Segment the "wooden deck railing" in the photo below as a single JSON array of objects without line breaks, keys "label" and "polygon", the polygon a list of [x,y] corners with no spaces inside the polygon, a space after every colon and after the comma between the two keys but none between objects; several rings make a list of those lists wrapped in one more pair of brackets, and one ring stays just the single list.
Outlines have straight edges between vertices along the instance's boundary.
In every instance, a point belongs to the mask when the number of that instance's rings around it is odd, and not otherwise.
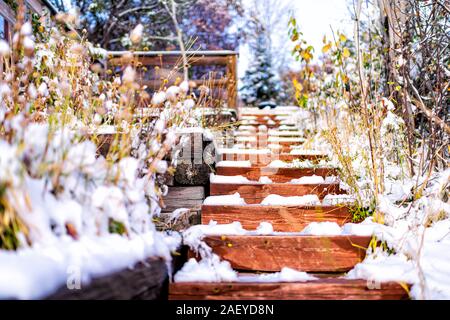
[{"label": "wooden deck railing", "polygon": [[[193,81],[197,86],[206,85],[214,96],[215,101],[225,102],[229,108],[237,108],[237,52],[224,50],[225,51],[194,51],[186,53],[188,57],[190,73],[190,81]],[[141,52],[133,52],[133,62],[140,66],[140,81],[142,85],[146,85],[150,91],[158,90],[164,86],[169,86],[177,80],[183,78],[182,73],[183,69],[182,56],[180,51],[143,51]],[[125,52],[115,51],[109,51],[108,65],[109,69],[118,67],[130,62],[125,60],[124,56]],[[222,75],[218,75],[213,72],[204,71],[196,72],[194,68],[199,66],[201,67],[205,66],[205,70],[209,69],[214,70],[214,67],[223,69]]]}]

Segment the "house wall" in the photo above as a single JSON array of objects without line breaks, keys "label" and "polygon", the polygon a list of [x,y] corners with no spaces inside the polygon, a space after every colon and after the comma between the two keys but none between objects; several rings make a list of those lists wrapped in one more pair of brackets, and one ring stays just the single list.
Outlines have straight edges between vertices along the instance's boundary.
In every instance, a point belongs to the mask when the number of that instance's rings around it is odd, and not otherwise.
[{"label": "house wall", "polygon": [[26,3],[27,3],[29,8],[31,8],[37,13],[38,13],[42,14],[43,12],[44,6],[42,2],[37,0],[27,0]]},{"label": "house wall", "polygon": [[[5,30],[3,37],[9,41],[11,35],[11,31],[15,22],[15,12],[2,0],[0,0],[0,26],[1,30]],[[27,7],[35,13],[44,14],[47,8],[42,1],[38,0],[25,0]]]}]

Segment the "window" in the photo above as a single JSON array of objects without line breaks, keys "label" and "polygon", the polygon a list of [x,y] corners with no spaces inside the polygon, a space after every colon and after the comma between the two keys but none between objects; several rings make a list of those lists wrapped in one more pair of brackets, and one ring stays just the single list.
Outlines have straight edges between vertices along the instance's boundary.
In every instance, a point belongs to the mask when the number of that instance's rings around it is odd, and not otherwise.
[{"label": "window", "polygon": [[0,39],[7,39],[7,22],[5,18],[4,17],[0,15]]}]

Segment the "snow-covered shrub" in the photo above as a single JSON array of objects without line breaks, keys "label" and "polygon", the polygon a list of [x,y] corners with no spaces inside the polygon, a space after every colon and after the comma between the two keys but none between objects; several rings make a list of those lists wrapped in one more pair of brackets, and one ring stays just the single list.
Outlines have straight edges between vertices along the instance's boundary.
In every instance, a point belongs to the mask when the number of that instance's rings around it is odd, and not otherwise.
[{"label": "snow-covered shrub", "polygon": [[276,102],[277,99],[280,94],[280,82],[273,70],[271,53],[270,53],[265,39],[263,34],[260,34],[256,39],[254,47],[254,59],[242,79],[243,85],[240,89],[242,99],[246,104],[256,106],[261,102],[268,101]]},{"label": "snow-covered shrub", "polygon": [[[449,209],[450,178],[449,160],[442,151],[448,148],[448,136],[443,135],[439,141],[429,137],[417,127],[407,125],[406,109],[412,101],[398,101],[395,94],[386,97],[387,86],[393,86],[397,92],[402,90],[402,84],[389,83],[384,74],[385,52],[379,31],[372,28],[378,24],[378,12],[369,4],[369,9],[360,26],[364,30],[356,34],[354,43],[338,31],[332,41],[324,38],[321,72],[312,80],[318,89],[310,93],[311,110],[317,122],[310,132],[315,142],[330,150],[339,168],[342,187],[357,200],[357,205],[352,210],[355,220],[365,219],[364,223],[378,223],[379,227],[365,260],[350,271],[348,278],[367,279],[371,281],[390,281],[405,282],[412,285],[411,294],[412,298],[446,299],[450,298],[450,285],[447,266],[450,258],[446,251],[450,242],[449,226],[450,222]],[[402,51],[392,52],[396,59],[401,59]],[[412,116],[423,116],[413,112]]]},{"label": "snow-covered shrub", "polygon": [[[105,54],[101,49],[92,47],[85,39],[56,25],[33,35],[31,23],[19,20],[20,31],[15,34],[11,46],[3,42],[0,59],[4,66],[0,79],[1,96],[0,107],[0,248],[13,249],[38,243],[51,243],[60,238],[80,239],[85,236],[97,237],[114,233],[127,237],[156,231],[151,219],[160,213],[160,199],[166,188],[157,182],[157,176],[169,172],[176,159],[170,164],[164,159],[172,149],[179,148],[181,142],[175,132],[187,124],[195,104],[189,94],[189,86],[183,84],[155,93],[150,105],[142,105],[147,94],[137,81],[131,53],[125,55],[122,73],[110,80],[104,79],[97,59]],[[105,133],[112,137],[106,157],[98,155],[96,141]],[[71,13],[58,15],[57,19],[65,24],[78,21]],[[151,116],[135,116],[144,106]]]}]

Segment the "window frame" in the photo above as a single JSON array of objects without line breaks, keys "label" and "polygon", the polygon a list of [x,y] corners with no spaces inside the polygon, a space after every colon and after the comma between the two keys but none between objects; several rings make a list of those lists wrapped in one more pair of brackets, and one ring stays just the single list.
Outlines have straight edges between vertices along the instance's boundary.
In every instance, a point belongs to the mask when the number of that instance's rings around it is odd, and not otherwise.
[{"label": "window frame", "polygon": [[12,30],[12,28],[15,22],[15,14],[14,12],[4,1],[0,0],[0,14],[4,20],[5,36],[4,34],[5,39],[7,42],[11,42]]},{"label": "window frame", "polygon": [[2,14],[0,13],[1,18],[3,19],[3,23],[4,37],[0,39],[7,41],[8,43],[10,39],[9,34],[9,22],[7,18]]}]

